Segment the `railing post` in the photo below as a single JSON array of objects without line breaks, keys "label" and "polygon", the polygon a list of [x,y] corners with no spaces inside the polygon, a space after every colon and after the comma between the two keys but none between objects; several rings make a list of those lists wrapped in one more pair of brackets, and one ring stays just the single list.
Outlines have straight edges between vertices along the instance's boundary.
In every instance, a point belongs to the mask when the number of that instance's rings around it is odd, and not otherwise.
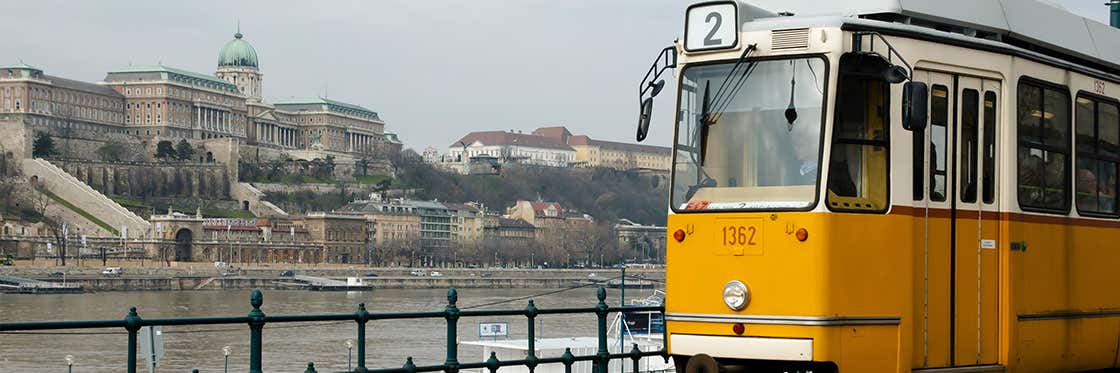
[{"label": "railing post", "polygon": [[445,365],[445,372],[450,373],[458,373],[457,347],[457,321],[459,317],[459,310],[456,305],[457,299],[457,292],[454,288],[450,288],[447,294],[448,304],[445,310],[445,317],[447,321],[447,347]]},{"label": "railing post", "polygon": [[632,373],[636,373],[640,372],[639,368],[640,368],[639,364],[641,357],[642,352],[639,348],[637,343],[634,343],[631,352],[630,352],[633,363],[633,368]]},{"label": "railing post", "polygon": [[403,367],[402,368],[408,373],[415,373],[416,371],[416,367],[411,356],[407,356],[406,361]]},{"label": "railing post", "polygon": [[496,353],[492,350],[490,356],[486,362],[486,366],[490,373],[496,373],[499,367],[500,363],[496,356]]},{"label": "railing post", "polygon": [[538,357],[536,356],[535,343],[536,336],[535,335],[535,318],[539,310],[534,306],[534,302],[531,298],[525,311],[528,322],[528,348],[527,365],[530,373],[534,372],[535,368],[538,364]]},{"label": "railing post", "polygon": [[365,366],[366,348],[365,331],[366,325],[369,319],[369,313],[366,309],[364,303],[360,303],[356,314],[357,328],[357,346],[358,352],[357,363],[357,367],[355,371],[363,373],[368,372]]},{"label": "railing post", "polygon": [[574,362],[574,356],[571,352],[571,348],[565,348],[565,351],[561,358],[563,359],[564,369],[565,373],[571,373],[572,369],[572,366]]},{"label": "railing post", "polygon": [[606,292],[604,287],[600,286],[597,290],[597,295],[598,301],[595,312],[597,317],[598,327],[598,345],[597,358],[594,362],[593,367],[593,373],[607,373],[609,365],[609,353],[607,345],[607,311],[608,307],[605,302],[606,296]]},{"label": "railing post", "polygon": [[126,324],[126,329],[128,333],[128,344],[127,367],[127,373],[136,373],[137,359],[137,334],[141,326],[142,319],[138,316],[135,307],[130,307],[129,311],[124,320]]},{"label": "railing post", "polygon": [[[253,308],[248,315],[249,319],[250,337],[250,352],[249,373],[262,373],[262,332],[265,322],[264,320],[265,314],[259,309],[263,303],[263,297],[262,293],[259,289],[255,289],[251,292],[250,299],[250,303]],[[313,366],[308,366],[313,370]]]}]

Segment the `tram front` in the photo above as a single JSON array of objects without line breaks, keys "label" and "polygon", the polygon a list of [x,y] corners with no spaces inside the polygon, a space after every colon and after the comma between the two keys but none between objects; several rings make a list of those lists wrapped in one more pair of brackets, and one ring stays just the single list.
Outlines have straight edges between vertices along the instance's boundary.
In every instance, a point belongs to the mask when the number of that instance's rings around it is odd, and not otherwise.
[{"label": "tram front", "polygon": [[[924,124],[925,85],[908,81],[911,69],[880,35],[847,32],[831,20],[772,13],[738,1],[702,2],[687,8],[684,38],[664,50],[641,83],[638,141],[646,137],[653,103],[671,69],[676,67],[677,111],[668,229],[666,317],[670,351],[679,371],[708,372],[737,366],[752,372],[867,372],[908,370],[901,316],[910,313],[910,285],[906,250],[892,250],[887,227],[910,222],[884,214],[888,209],[888,171],[890,117],[902,128]],[[912,100],[919,103],[915,112],[903,109]]]}]

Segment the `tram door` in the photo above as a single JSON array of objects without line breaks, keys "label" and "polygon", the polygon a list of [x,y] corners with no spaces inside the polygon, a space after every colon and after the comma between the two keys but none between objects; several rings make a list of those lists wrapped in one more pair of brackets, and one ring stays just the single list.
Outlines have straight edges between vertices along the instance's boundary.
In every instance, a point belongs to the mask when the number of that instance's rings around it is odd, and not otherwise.
[{"label": "tram door", "polygon": [[954,315],[953,366],[996,363],[998,336],[998,267],[997,246],[999,231],[999,215],[996,208],[995,167],[995,143],[998,118],[998,82],[959,75],[956,79],[955,178],[953,230],[954,230],[952,291]]},{"label": "tram door", "polygon": [[914,133],[914,196],[916,209],[916,280],[914,340],[914,367],[936,367],[990,364],[996,363],[998,336],[998,263],[995,249],[999,240],[996,177],[998,164],[995,146],[999,128],[999,82],[966,76],[918,70],[914,79],[926,82],[930,87],[929,122],[924,132]]}]

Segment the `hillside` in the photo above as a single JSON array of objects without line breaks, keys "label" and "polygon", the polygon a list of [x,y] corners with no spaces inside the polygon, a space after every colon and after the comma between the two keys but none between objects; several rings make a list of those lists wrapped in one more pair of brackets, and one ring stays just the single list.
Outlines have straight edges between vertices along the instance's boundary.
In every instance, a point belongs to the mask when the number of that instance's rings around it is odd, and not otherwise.
[{"label": "hillside", "polygon": [[643,224],[665,225],[666,219],[668,184],[664,177],[650,176],[631,171],[620,171],[607,168],[574,168],[566,169],[546,167],[507,165],[501,175],[459,175],[442,172],[425,163],[414,153],[406,151],[394,163],[401,186],[418,190],[414,198],[453,202],[476,201],[483,203],[489,209],[500,211],[520,200],[541,200],[559,202],[566,208],[589,214],[599,219],[612,220],[624,218]]}]

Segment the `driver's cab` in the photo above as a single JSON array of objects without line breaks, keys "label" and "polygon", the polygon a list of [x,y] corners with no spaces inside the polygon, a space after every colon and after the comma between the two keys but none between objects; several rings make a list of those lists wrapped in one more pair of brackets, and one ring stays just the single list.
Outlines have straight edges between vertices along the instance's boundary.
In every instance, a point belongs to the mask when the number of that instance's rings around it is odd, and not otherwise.
[{"label": "driver's cab", "polygon": [[[662,52],[640,86],[641,113],[637,139],[646,138],[654,99],[666,85],[661,73],[677,67],[677,114],[670,205],[673,212],[718,211],[799,211],[820,210],[866,212],[884,212],[889,208],[887,170],[891,85],[903,84],[903,108],[918,101],[918,111],[902,110],[904,128],[924,126],[925,83],[909,81],[913,69],[880,34],[869,32],[845,33],[838,27],[774,13],[741,3],[728,1],[700,3],[687,8],[684,38]],[[819,189],[824,191],[824,204],[820,204]]]}]

